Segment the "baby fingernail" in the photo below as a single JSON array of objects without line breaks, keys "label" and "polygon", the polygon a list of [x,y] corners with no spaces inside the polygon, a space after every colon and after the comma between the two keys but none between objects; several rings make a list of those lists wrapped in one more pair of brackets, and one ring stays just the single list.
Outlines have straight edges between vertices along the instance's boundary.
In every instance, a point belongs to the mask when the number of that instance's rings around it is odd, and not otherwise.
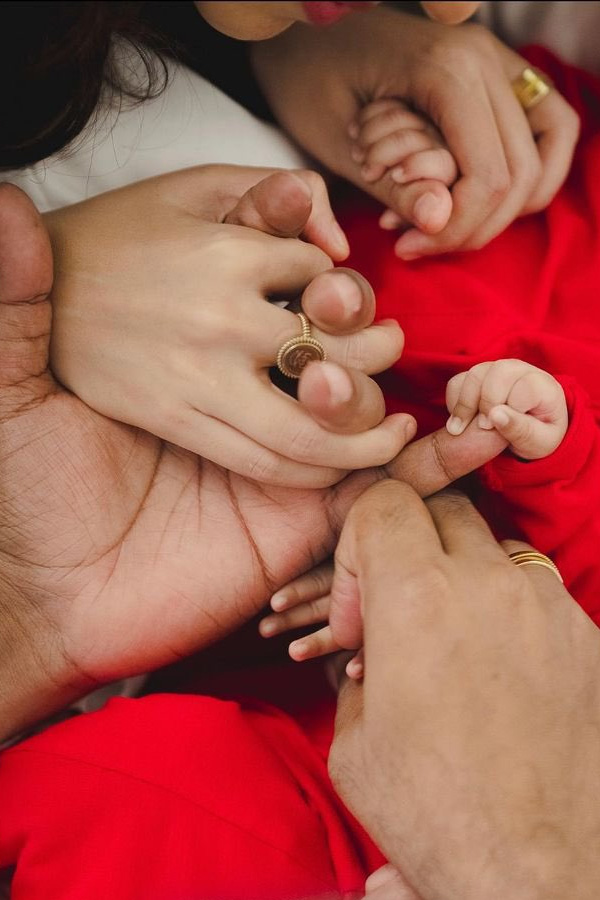
[{"label": "baby fingernail", "polygon": [[342,228],[337,221],[334,221],[332,228],[332,237],[340,255],[344,257],[348,255],[350,251],[350,249],[347,238]]},{"label": "baby fingernail", "polygon": [[327,383],[329,390],[330,400],[332,404],[337,405],[345,404],[352,398],[353,392],[353,385],[351,380],[347,373],[340,367],[330,362],[323,362],[321,365],[321,372]]},{"label": "baby fingernail", "polygon": [[381,214],[379,221],[379,226],[385,230],[394,230],[400,227],[401,223],[400,217],[392,210],[388,209]]},{"label": "baby fingernail", "polygon": [[505,410],[499,409],[494,411],[493,416],[493,424],[490,424],[490,428],[494,427],[494,425],[501,427],[505,427],[509,424],[510,420],[508,413]]},{"label": "baby fingernail", "polygon": [[429,225],[431,221],[437,217],[439,206],[438,196],[430,192],[427,192],[416,200],[413,209],[413,214],[416,221],[420,224],[425,225]]},{"label": "baby fingernail", "polygon": [[398,183],[403,183],[406,178],[406,173],[404,168],[400,166],[397,166],[391,170],[390,175],[392,180]]},{"label": "baby fingernail", "polygon": [[490,421],[490,419],[484,414],[479,414],[477,421],[478,427],[485,430],[492,430],[494,426]]},{"label": "baby fingernail", "polygon": [[360,164],[364,161],[365,156],[364,152],[358,147],[355,146],[351,148],[350,154],[353,161]]},{"label": "baby fingernail", "polygon": [[348,127],[347,130],[348,135],[353,139],[357,138],[359,134],[359,125],[355,122],[351,122]]},{"label": "baby fingernail", "polygon": [[281,593],[275,593],[272,597],[270,603],[271,608],[275,611],[281,611],[285,606],[286,602],[286,598],[285,594]]},{"label": "baby fingernail", "polygon": [[259,631],[262,636],[265,637],[272,635],[275,630],[275,624],[266,620],[263,620],[259,625]]},{"label": "baby fingernail", "polygon": [[465,427],[463,422],[460,418],[455,416],[451,416],[447,421],[446,428],[449,433],[453,435],[457,435],[461,434]]}]

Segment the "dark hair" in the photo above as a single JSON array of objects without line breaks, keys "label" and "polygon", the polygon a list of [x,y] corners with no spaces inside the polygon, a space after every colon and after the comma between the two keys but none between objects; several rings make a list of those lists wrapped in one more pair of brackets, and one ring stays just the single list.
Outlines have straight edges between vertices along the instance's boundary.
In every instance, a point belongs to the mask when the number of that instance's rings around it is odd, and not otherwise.
[{"label": "dark hair", "polygon": [[[0,169],[16,169],[39,161],[66,147],[81,133],[94,114],[104,85],[118,97],[125,95],[137,102],[159,94],[166,84],[167,72],[161,53],[167,49],[164,40],[144,23],[141,13],[144,4],[139,2],[6,2],[0,1]],[[125,75],[115,70],[110,53],[111,39],[118,34],[141,56],[147,78],[129,83]],[[158,55],[149,54],[148,47],[156,50]]]}]

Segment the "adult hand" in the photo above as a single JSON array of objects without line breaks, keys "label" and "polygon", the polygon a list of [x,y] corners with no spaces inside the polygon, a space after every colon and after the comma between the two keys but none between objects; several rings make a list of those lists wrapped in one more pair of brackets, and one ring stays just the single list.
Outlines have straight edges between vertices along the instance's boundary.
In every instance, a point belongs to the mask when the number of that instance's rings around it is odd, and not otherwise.
[{"label": "adult hand", "polygon": [[[53,293],[52,368],[62,383],[99,413],[136,426],[237,472],[267,483],[299,487],[319,487],[337,482],[348,470],[386,463],[403,447],[408,416],[386,416],[381,391],[366,373],[380,372],[398,358],[403,344],[402,332],[395,322],[372,324],[375,308],[372,290],[362,277],[348,269],[331,270],[329,254],[342,256],[348,248],[331,212],[324,183],[316,173],[294,173],[228,166],[206,166],[149,180],[49,214],[46,218],[54,247],[56,271]],[[273,297],[292,299],[301,296],[304,310],[314,323],[313,334],[324,346],[329,359],[299,381],[302,404],[275,388],[268,375],[281,344],[300,334],[300,322],[294,313],[266,301]]]},{"label": "adult hand", "polygon": [[277,588],[331,552],[348,508],[364,488],[387,473],[409,479],[426,494],[495,456],[505,445],[494,433],[472,428],[456,439],[443,430],[410,446],[388,470],[362,471],[329,490],[268,489],[138,430],[100,416],[54,381],[48,370],[52,260],[48,238],[39,216],[24,194],[9,185],[0,186],[0,598],[0,739],[63,705],[95,685],[170,663],[223,636],[256,613]]},{"label": "adult hand", "polygon": [[383,97],[399,97],[429,117],[443,135],[460,171],[452,192],[453,211],[447,226],[438,235],[426,235],[411,228],[400,240],[397,251],[405,258],[479,247],[488,242],[518,216],[544,208],[558,190],[568,171],[578,132],[577,114],[555,90],[526,115],[512,92],[511,83],[528,63],[478,24],[453,28],[381,7],[364,16],[349,17],[331,30],[315,31],[297,26],[274,40],[258,44],[253,50],[255,69],[277,118],[315,158],[395,210],[404,223],[416,222],[415,203],[429,189],[427,180],[407,185],[395,183],[389,174],[371,185],[361,176],[360,165],[352,160],[348,129],[366,104]]},{"label": "adult hand", "polygon": [[341,795],[412,888],[426,900],[565,900],[590,900],[597,896],[600,874],[598,855],[590,851],[600,836],[600,681],[600,634],[552,572],[538,566],[515,567],[506,553],[525,546],[512,541],[499,546],[467,498],[455,493],[440,494],[423,503],[408,485],[386,482],[363,494],[347,518],[335,560],[345,575],[346,598],[333,594],[333,605],[356,594],[364,612],[365,673],[363,686],[348,682],[342,689],[337,734],[331,757],[331,774]]}]

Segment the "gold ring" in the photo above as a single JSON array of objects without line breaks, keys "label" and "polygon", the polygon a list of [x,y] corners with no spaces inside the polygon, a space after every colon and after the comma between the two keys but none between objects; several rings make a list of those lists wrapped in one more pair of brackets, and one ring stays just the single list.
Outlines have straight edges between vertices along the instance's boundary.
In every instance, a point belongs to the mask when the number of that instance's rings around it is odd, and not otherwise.
[{"label": "gold ring", "polygon": [[276,367],[288,378],[298,379],[306,365],[312,361],[322,361],[326,359],[326,354],[323,345],[311,335],[310,321],[303,313],[297,313],[302,325],[302,334],[285,342],[279,349],[276,360]]},{"label": "gold ring", "polygon": [[548,569],[554,573],[561,583],[563,583],[563,579],[558,568],[552,560],[547,556],[537,551],[531,550],[513,552],[509,554],[509,558],[516,566],[535,565],[541,566]]},{"label": "gold ring", "polygon": [[523,109],[527,111],[531,109],[541,102],[550,92],[552,85],[549,79],[539,70],[528,67],[523,70],[519,77],[512,82],[512,89]]}]

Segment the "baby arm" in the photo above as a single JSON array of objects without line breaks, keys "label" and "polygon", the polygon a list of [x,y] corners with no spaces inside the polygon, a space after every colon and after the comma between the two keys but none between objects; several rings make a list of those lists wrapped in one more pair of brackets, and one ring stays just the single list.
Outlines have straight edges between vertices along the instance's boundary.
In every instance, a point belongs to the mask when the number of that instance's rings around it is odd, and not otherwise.
[{"label": "baby arm", "polygon": [[[415,112],[406,104],[396,98],[382,98],[365,106],[349,127],[352,160],[361,165],[361,174],[367,183],[374,184],[388,175],[395,183],[406,185],[406,190],[411,193],[410,206],[413,212],[414,225],[427,234],[437,234],[447,225],[452,212],[452,198],[449,188],[458,176],[457,165],[439,132],[425,116]],[[380,226],[388,231],[407,225],[394,210],[387,209],[380,218]]]}]

